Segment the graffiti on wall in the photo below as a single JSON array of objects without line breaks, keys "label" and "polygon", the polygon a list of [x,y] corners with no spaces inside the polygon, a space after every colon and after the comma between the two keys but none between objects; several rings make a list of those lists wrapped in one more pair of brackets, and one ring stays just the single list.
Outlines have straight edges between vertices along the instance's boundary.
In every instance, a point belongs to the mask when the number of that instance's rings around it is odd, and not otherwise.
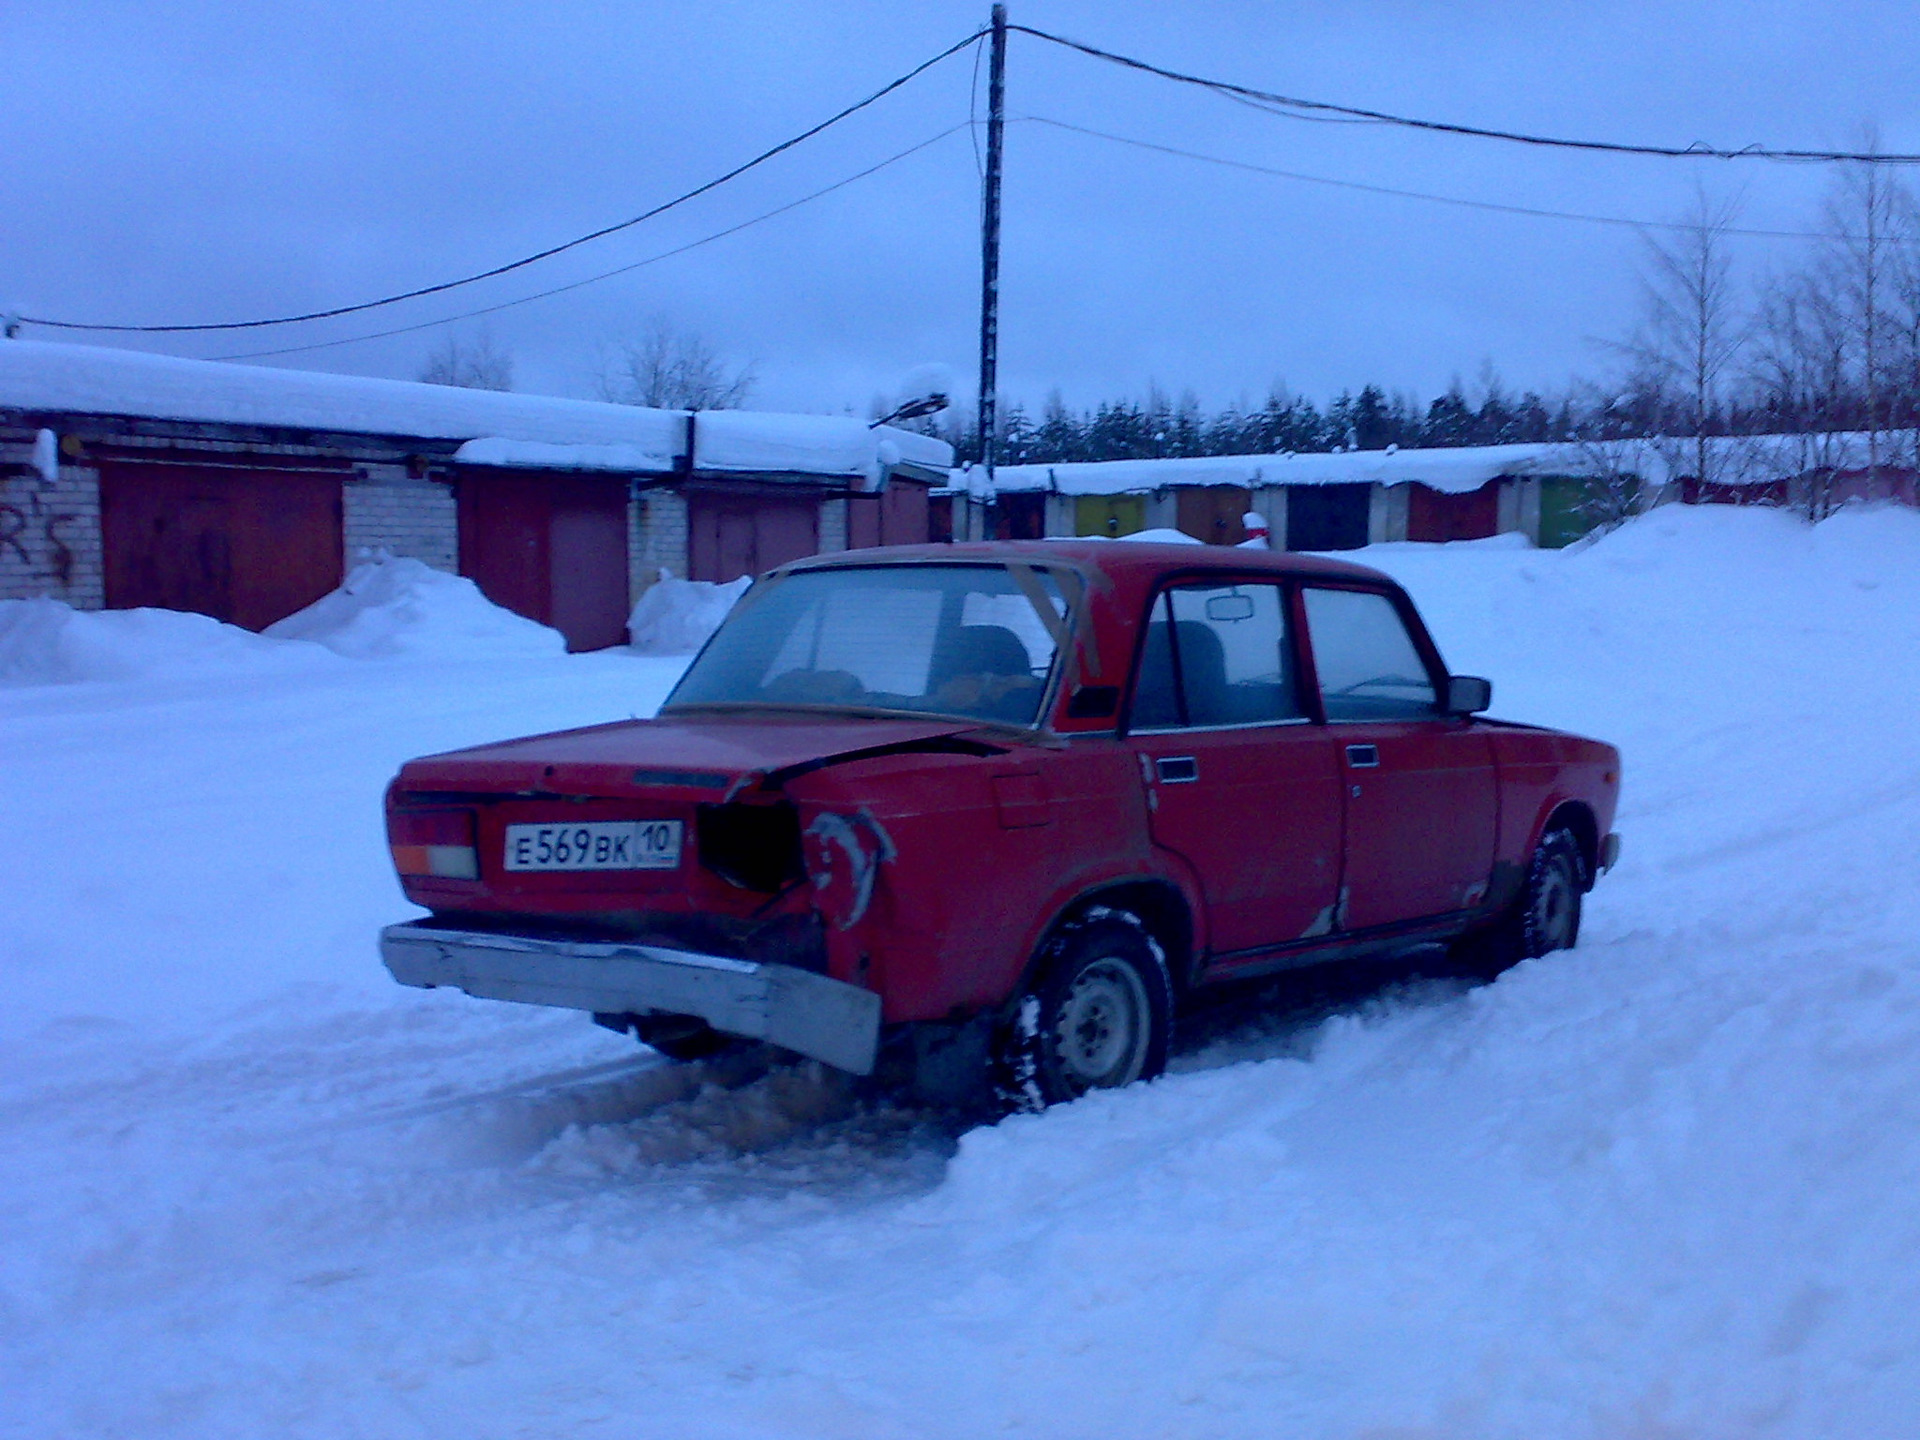
[{"label": "graffiti on wall", "polygon": [[44,502],[37,488],[29,488],[23,499],[15,496],[0,504],[0,562],[10,555],[25,569],[31,579],[50,580],[63,590],[71,587],[76,559],[70,540],[70,529],[80,522],[79,514],[54,510]]}]

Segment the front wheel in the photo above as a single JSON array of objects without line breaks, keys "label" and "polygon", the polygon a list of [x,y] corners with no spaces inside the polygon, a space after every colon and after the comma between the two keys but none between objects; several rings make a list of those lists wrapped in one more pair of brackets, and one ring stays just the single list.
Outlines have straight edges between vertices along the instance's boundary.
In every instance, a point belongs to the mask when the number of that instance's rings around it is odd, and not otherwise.
[{"label": "front wheel", "polygon": [[1157,1076],[1165,1069],[1171,1029],[1172,995],[1166,965],[1155,942],[1133,918],[1107,915],[1072,926],[1055,942],[1038,986],[1024,998],[1006,1052],[1010,1100],[1032,1110],[1073,1099],[1095,1089],[1114,1088]]},{"label": "front wheel", "polygon": [[1578,940],[1586,878],[1584,857],[1577,841],[1569,830],[1557,829],[1544,836],[1530,863],[1523,900],[1522,925],[1523,954],[1525,958],[1539,957],[1556,950],[1573,948]]},{"label": "front wheel", "polygon": [[1451,962],[1455,972],[1489,979],[1527,958],[1537,958],[1557,950],[1574,948],[1578,939],[1586,881],[1586,859],[1572,831],[1557,827],[1544,835],[1530,858],[1521,894],[1502,918],[1485,928],[1468,933],[1452,944]]}]

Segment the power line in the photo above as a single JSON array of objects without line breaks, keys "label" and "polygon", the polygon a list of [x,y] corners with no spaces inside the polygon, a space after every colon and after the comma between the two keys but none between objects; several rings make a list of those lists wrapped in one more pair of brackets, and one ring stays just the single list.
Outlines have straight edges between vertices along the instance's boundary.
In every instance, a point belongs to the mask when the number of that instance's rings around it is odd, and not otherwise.
[{"label": "power line", "polygon": [[[1094,129],[1038,115],[1022,115],[1018,120],[1158,153],[1244,171],[1318,185],[1526,217],[1566,220],[1628,228],[1697,232],[1705,227],[1681,221],[1659,221],[1581,212],[1562,211],[1395,188],[1292,171],[1197,152]],[[1739,237],[1811,241],[1850,240],[1858,237],[1807,232],[1727,226],[1715,228],[1721,233]],[[1897,240],[1893,243],[1920,244],[1920,240]]]},{"label": "power line", "polygon": [[970,122],[961,122],[921,142],[827,186],[737,224],[641,260],[550,289],[454,315],[372,333],[278,349],[209,357],[216,360],[233,361],[269,358],[321,350],[425,330],[484,316],[578,289],[687,253],[796,209],[854,183],[934,145],[969,126]]},{"label": "power line", "polygon": [[951,56],[976,43],[988,32],[979,30],[932,57],[871,94],[804,131],[768,149],[714,179],[631,218],[481,272],[373,300],[289,316],[234,322],[154,325],[94,324],[20,316],[18,322],[47,328],[101,332],[154,334],[219,332],[272,327],[358,313],[459,288],[515,271],[648,221],[718,187],[815,136],[888,95]]},{"label": "power line", "polygon": [[1670,158],[1762,159],[1809,162],[1853,162],[1877,164],[1920,164],[1920,155],[1794,149],[1776,150],[1755,145],[1729,150],[1698,142],[1682,147],[1575,139],[1495,129],[1405,116],[1341,104],[1291,97],[1229,82],[1192,75],[1027,26],[1015,25],[1008,28],[1110,63],[1235,98],[1300,112],[1295,118],[1339,117],[1446,134],[1497,140],[1533,146]]}]

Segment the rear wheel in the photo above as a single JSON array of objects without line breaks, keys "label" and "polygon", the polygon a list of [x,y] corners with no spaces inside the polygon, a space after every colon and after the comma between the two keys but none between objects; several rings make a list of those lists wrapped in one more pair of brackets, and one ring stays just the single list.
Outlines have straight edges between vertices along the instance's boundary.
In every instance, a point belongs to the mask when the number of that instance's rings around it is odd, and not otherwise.
[{"label": "rear wheel", "polygon": [[1037,1109],[1079,1097],[1093,1089],[1120,1087],[1161,1074],[1166,1064],[1171,1024],[1171,987],[1163,957],[1145,929],[1135,919],[1108,914],[1074,925],[1057,938],[1038,986],[1024,998],[1005,1053],[1009,1098],[1022,1108]]}]

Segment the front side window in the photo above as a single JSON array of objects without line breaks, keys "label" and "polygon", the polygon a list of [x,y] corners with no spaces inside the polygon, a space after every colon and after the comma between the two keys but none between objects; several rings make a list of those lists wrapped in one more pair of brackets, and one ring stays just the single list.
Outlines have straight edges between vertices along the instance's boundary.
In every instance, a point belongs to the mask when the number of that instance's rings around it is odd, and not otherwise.
[{"label": "front side window", "polygon": [[760,583],[742,600],[672,693],[663,710],[744,706],[943,714],[1021,725],[1034,725],[1068,616],[1062,586],[1049,571],[1034,566],[895,565],[798,571]]},{"label": "front side window", "polygon": [[1438,711],[1438,699],[1429,671],[1391,598],[1378,592],[1307,588],[1304,599],[1316,671],[1327,720],[1335,722],[1430,718]]},{"label": "front side window", "polygon": [[1303,718],[1293,684],[1283,591],[1275,584],[1190,585],[1168,590],[1155,600],[1144,640],[1130,723],[1134,731],[1264,724]]}]

